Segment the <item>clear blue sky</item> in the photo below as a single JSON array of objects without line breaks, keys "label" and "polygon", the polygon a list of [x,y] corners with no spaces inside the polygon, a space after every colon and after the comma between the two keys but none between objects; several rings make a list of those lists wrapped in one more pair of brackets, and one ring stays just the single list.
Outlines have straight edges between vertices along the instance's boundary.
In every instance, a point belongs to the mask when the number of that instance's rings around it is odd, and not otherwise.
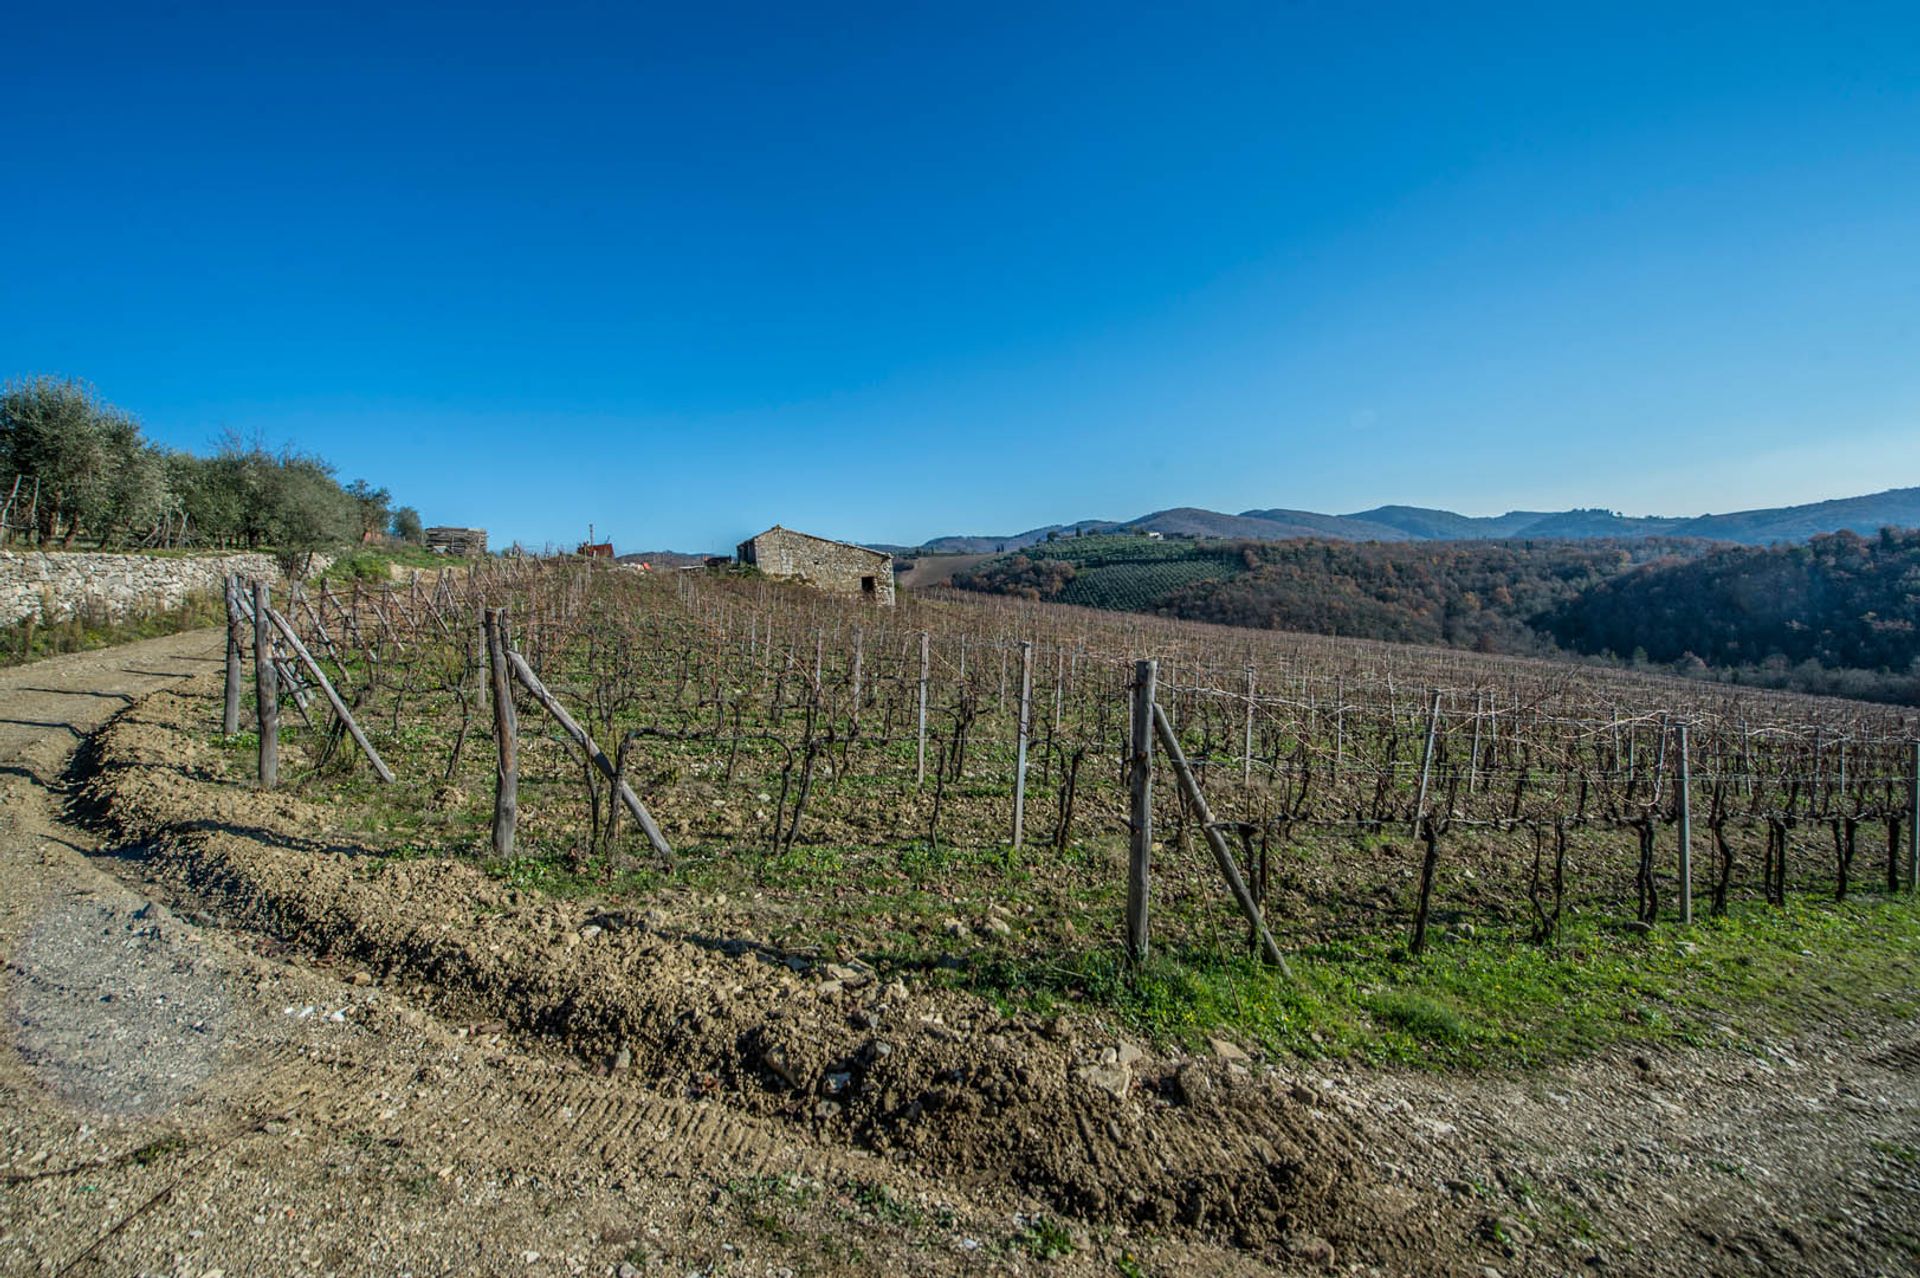
[{"label": "clear blue sky", "polygon": [[319,451],[443,522],[486,524],[499,540],[574,540],[591,521],[625,548],[717,548],[774,521],[840,536],[901,542],[1186,505],[1350,510],[1395,501],[1470,512],[1596,504],[1637,513],[1720,511],[1920,483],[1920,9],[1895,5],[773,4],[104,6],[25,1],[0,17],[0,375],[52,372],[87,378],[169,444],[202,448],[228,426]]}]

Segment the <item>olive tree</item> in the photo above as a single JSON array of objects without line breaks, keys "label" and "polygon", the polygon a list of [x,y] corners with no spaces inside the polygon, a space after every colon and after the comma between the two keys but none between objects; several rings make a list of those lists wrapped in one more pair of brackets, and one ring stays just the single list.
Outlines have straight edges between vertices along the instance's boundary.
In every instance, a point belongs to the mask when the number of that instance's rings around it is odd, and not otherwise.
[{"label": "olive tree", "polygon": [[66,547],[84,533],[105,545],[151,529],[168,506],[167,468],[161,454],[144,440],[134,418],[102,401],[91,388],[77,381],[43,376],[10,383],[0,395],[0,479],[10,491],[17,479],[37,494],[33,502],[33,534],[42,546],[57,540]]},{"label": "olive tree", "polygon": [[391,535],[401,542],[412,545],[423,545],[425,540],[423,524],[419,512],[411,506],[401,506],[393,512],[391,523]]},{"label": "olive tree", "polygon": [[386,531],[391,517],[391,495],[385,487],[374,488],[365,479],[356,479],[344,490],[353,503],[358,523],[359,540],[366,542],[372,541]]},{"label": "olive tree", "polygon": [[326,460],[288,448],[272,452],[261,439],[228,431],[209,457],[160,450],[146,440],[135,418],[105,403],[83,382],[42,376],[9,383],[0,394],[0,488],[11,490],[16,481],[34,498],[14,503],[21,518],[32,508],[32,532],[39,544],[69,546],[82,535],[106,546],[174,539],[184,527],[197,544],[275,549],[290,572],[305,572],[314,552],[380,534],[392,523],[402,540],[419,539],[419,517],[410,507],[393,513],[389,491],[359,479],[343,489]]}]

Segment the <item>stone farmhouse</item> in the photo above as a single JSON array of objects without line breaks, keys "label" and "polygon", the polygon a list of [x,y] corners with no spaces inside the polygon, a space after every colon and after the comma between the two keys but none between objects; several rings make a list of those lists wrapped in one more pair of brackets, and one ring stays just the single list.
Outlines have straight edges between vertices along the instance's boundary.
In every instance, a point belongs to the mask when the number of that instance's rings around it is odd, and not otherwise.
[{"label": "stone farmhouse", "polygon": [[822,538],[776,526],[738,545],[736,558],[742,566],[753,566],[769,577],[796,580],[826,593],[863,598],[888,607],[896,602],[892,555],[851,544]]}]

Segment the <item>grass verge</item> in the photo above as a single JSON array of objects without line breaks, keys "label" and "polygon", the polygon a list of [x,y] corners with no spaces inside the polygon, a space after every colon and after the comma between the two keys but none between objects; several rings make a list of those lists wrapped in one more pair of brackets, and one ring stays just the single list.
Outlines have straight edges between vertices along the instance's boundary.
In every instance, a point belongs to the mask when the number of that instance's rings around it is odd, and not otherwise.
[{"label": "grass verge", "polygon": [[1647,935],[1594,918],[1573,921],[1556,946],[1535,946],[1520,936],[1486,932],[1446,940],[1415,959],[1392,937],[1314,946],[1295,954],[1293,982],[1240,955],[1185,950],[1162,954],[1130,972],[1116,950],[1102,947],[1045,959],[989,960],[944,972],[944,978],[1010,1006],[1046,1012],[1076,1005],[1106,1009],[1127,1026],[1161,1040],[1195,1045],[1220,1032],[1274,1052],[1439,1068],[1524,1067],[1574,1057],[1617,1042],[1755,1045],[1767,1037],[1863,1013],[1887,1020],[1920,1015],[1920,905],[1911,898],[1872,896],[1841,903],[1796,898],[1780,909],[1749,903],[1690,927],[1662,926]]},{"label": "grass verge", "polygon": [[213,595],[194,595],[175,607],[147,611],[134,616],[114,620],[99,612],[87,611],[62,621],[43,624],[36,618],[0,629],[0,667],[10,667],[61,654],[99,649],[139,640],[164,636],[224,622],[224,604]]}]

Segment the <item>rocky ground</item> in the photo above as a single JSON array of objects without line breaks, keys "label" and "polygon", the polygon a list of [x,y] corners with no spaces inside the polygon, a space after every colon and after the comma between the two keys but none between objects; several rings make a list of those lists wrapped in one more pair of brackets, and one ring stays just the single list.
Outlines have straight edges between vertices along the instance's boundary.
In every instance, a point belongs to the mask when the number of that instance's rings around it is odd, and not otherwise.
[{"label": "rocky ground", "polygon": [[0,947],[8,956],[0,1115],[0,1273],[950,1273],[1906,1273],[1920,1261],[1920,1026],[1859,1014],[1765,1048],[1622,1053],[1519,1076],[1439,1076],[1253,1060],[1224,1040],[1196,1058],[1157,1053],[1087,1016],[1043,1023],[1003,1017],[963,995],[878,978],[851,955],[785,953],[676,925],[668,914],[614,913],[514,892],[461,864],[386,864],[327,838],[324,812],[220,781],[204,737],[218,641],[201,633],[47,662],[0,675]]}]

